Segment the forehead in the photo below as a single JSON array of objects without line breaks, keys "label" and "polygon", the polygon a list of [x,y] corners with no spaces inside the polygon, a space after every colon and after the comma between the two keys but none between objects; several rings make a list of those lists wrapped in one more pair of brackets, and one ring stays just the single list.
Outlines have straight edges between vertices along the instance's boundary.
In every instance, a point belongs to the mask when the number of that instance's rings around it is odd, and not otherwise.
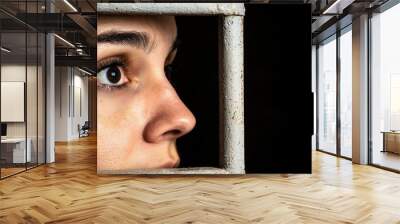
[{"label": "forehead", "polygon": [[147,16],[123,15],[119,16],[113,15],[99,15],[98,20],[97,35],[111,30],[122,31],[130,31],[145,32],[151,37],[155,39],[163,39],[169,42],[173,42],[175,39],[177,34],[177,30],[174,16]]}]

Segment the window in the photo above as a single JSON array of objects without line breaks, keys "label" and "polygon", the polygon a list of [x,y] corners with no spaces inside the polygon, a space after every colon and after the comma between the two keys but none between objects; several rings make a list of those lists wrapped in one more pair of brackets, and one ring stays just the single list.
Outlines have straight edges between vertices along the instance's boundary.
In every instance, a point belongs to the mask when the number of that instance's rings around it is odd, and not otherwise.
[{"label": "window", "polygon": [[374,14],[371,20],[371,100],[371,107],[370,116],[371,122],[370,129],[372,144],[371,162],[376,165],[398,170],[400,170],[400,132],[400,65],[399,61],[400,55],[400,32],[398,24],[400,20],[400,4],[399,4],[379,14]]},{"label": "window", "polygon": [[340,37],[340,155],[345,157],[352,158],[352,35],[351,26],[350,26],[343,31]]},{"label": "window", "polygon": [[334,35],[323,41],[319,45],[317,52],[317,63],[318,67],[317,76],[317,86],[318,123],[317,121],[318,128],[317,149],[326,152],[331,153],[346,158],[351,159],[352,155],[352,28],[351,24],[339,31]]},{"label": "window", "polygon": [[[0,14],[0,41],[1,53],[0,60],[1,120],[2,137],[0,147],[0,178],[4,178],[37,166],[45,162],[45,71],[44,67],[45,63],[45,35],[32,26],[13,16],[14,13],[7,14],[4,10]],[[26,2],[28,1],[0,1],[0,8],[5,8],[18,10],[18,16],[25,19],[30,15],[34,14],[43,13],[41,6],[46,2],[42,1]]]},{"label": "window", "polygon": [[319,45],[318,52],[318,115],[318,149],[332,153],[336,153],[336,125],[336,95],[337,91],[336,84],[337,80],[336,79],[337,75],[336,68],[336,36],[333,36],[325,43]]}]

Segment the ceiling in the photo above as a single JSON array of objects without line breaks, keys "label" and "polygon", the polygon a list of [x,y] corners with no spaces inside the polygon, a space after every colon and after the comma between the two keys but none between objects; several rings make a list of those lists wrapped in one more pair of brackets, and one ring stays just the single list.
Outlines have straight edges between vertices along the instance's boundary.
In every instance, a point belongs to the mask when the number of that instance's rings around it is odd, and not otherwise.
[{"label": "ceiling", "polygon": [[342,29],[352,23],[352,19],[366,12],[373,11],[382,5],[389,1],[387,0],[311,0],[307,2],[312,3],[312,13],[313,17],[312,30],[313,43],[316,44],[334,34],[338,30]]},{"label": "ceiling", "polygon": [[[24,32],[55,32],[60,38],[55,38],[56,51],[56,62],[60,65],[67,65],[72,61],[79,66],[80,62],[92,71],[96,71],[96,25],[97,27],[96,6],[96,2],[120,2],[125,0],[31,0],[0,0],[0,24],[2,32],[2,45],[13,51],[7,55],[11,58],[12,54],[17,58],[26,55],[34,54],[37,50],[35,37],[29,34],[26,41]],[[256,3],[283,4],[311,4],[312,12],[312,30],[313,42],[317,43],[323,39],[331,35],[341,26],[345,26],[351,23],[352,17],[364,12],[376,8],[389,0],[249,0],[249,2]],[[151,0],[142,0],[142,2],[154,2]],[[159,2],[164,2],[169,0],[161,0]],[[132,0],[126,0],[126,2],[132,2]],[[29,43],[25,49],[26,42]]]},{"label": "ceiling", "polygon": [[[56,65],[71,65],[72,60],[74,66],[81,66],[85,69],[95,71],[96,63],[96,28],[97,24],[96,11],[96,0],[0,0],[0,23],[2,34],[2,45],[11,50],[6,56],[10,59],[16,59],[23,60],[26,55],[28,59],[37,57],[36,51],[40,51],[44,44],[37,44],[36,36],[47,32],[56,33],[55,43]],[[1,55],[5,55],[4,50]]]}]

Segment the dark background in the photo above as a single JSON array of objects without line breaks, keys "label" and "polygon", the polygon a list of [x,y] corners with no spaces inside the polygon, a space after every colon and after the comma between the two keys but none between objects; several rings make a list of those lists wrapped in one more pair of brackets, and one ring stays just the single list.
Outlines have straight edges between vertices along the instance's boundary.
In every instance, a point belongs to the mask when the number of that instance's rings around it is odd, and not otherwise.
[{"label": "dark background", "polygon": [[188,134],[181,138],[177,142],[178,148],[181,159],[181,167],[219,167],[219,135],[218,124],[219,120],[218,75],[218,17],[212,16],[177,16],[176,19],[178,30],[178,37],[179,41],[177,54],[174,63],[174,71],[171,76],[172,82],[178,94],[182,100],[195,116],[197,121],[195,128]]},{"label": "dark background", "polygon": [[[311,89],[311,9],[309,5],[281,5],[247,4],[244,28],[245,48],[245,164],[247,173],[311,173],[311,139],[313,124],[313,105]],[[175,69],[171,79],[180,97],[197,118],[197,124],[192,132],[177,141],[181,160],[181,167],[219,166],[218,91],[218,17],[185,16],[177,17],[178,35],[181,42],[174,65]]]},{"label": "dark background", "polygon": [[311,87],[311,5],[260,5],[247,5],[246,9],[245,30],[245,145],[246,171],[252,173],[311,173],[311,140],[313,125],[313,101]]}]

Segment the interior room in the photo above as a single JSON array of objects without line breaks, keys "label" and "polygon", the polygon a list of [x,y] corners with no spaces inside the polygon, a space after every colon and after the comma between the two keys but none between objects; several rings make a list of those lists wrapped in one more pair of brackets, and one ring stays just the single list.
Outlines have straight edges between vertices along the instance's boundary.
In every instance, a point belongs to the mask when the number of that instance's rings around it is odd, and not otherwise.
[{"label": "interior room", "polygon": [[[54,150],[46,150],[54,147],[55,143],[63,144],[96,133],[96,112],[95,49],[96,42],[93,37],[96,25],[95,2],[84,1],[74,6],[61,1],[2,1],[0,14],[1,18],[1,74],[1,134],[2,132],[0,178],[3,179],[55,160]],[[51,134],[45,126],[49,126],[48,113],[51,105],[55,106],[52,112],[55,116],[53,123],[55,132]],[[49,84],[50,73],[54,73],[53,87]],[[54,34],[49,40],[49,32]],[[52,23],[44,23],[47,19]]]},{"label": "interior room", "polygon": [[[35,167],[45,163],[45,59],[45,35],[33,27],[28,27],[22,23],[18,23],[18,18],[21,14],[12,15],[2,10],[0,13],[2,22],[1,31],[1,113],[1,130],[2,134],[1,153],[1,178],[9,176]],[[13,3],[12,7],[17,10],[22,9],[27,12],[33,13],[37,13],[39,9],[35,5],[23,3],[17,4]]]},{"label": "interior room", "polygon": [[[364,108],[365,138],[369,143],[368,152],[364,157],[366,163],[393,171],[399,171],[399,165],[398,116],[398,79],[396,75],[399,70],[396,60],[399,44],[395,41],[399,34],[395,26],[398,20],[400,6],[389,2],[387,3],[379,3],[376,10],[370,10],[368,34],[369,41],[365,43],[366,52],[362,52],[369,58],[365,63],[369,66],[365,69],[368,73],[366,82],[361,87],[365,89],[365,102],[368,106]],[[316,103],[318,112],[317,116],[318,124],[316,146],[317,150],[351,160],[354,154],[352,146],[354,130],[352,124],[359,115],[352,112],[352,107],[358,107],[357,103],[351,101],[356,98],[353,90],[361,79],[353,76],[356,68],[352,67],[355,62],[352,51],[357,43],[354,36],[359,31],[354,31],[348,14],[341,19],[340,27],[336,30],[325,30],[314,39],[315,47],[314,51],[317,70],[314,80],[316,82],[318,99]]]},{"label": "interior room", "polygon": [[372,54],[371,83],[371,131],[372,149],[371,162],[379,166],[387,167],[391,169],[400,170],[400,137],[399,133],[400,127],[400,66],[395,58],[398,57],[400,45],[396,41],[400,36],[400,32],[395,28],[397,23],[400,19],[400,6],[396,5],[382,13],[373,14],[371,21],[371,51],[375,53]]},{"label": "interior room", "polygon": [[[72,0],[0,0],[0,112],[1,133],[0,156],[0,223],[386,223],[400,224],[400,66],[398,62],[400,57],[400,2],[395,0],[260,0],[208,3],[214,15],[174,14],[183,8],[192,8],[196,4],[178,1]],[[142,6],[157,16],[164,14],[153,10],[161,9],[173,15],[180,42],[172,68],[165,66],[162,81],[166,81],[194,115],[197,123],[193,130],[175,141],[180,161],[179,168],[212,167],[223,171],[232,159],[224,153],[225,142],[240,142],[231,148],[243,147],[243,173],[172,174],[102,173],[98,170],[98,136],[103,126],[98,125],[99,85],[99,46],[97,42],[99,22],[99,7],[101,3],[129,13],[138,12]],[[243,96],[235,99],[243,103],[243,114],[233,113],[226,117],[228,97],[222,93],[237,90],[222,82],[232,77],[222,76],[224,56],[220,38],[232,32],[223,28],[223,16],[241,16],[245,16],[239,30],[244,41],[239,83],[243,85]],[[244,127],[236,133],[237,138],[224,139],[226,132],[232,131],[227,121],[237,120]],[[120,88],[106,90],[116,101]],[[124,43],[121,49],[139,50]],[[179,126],[167,134],[179,135]],[[246,9],[242,12],[228,11],[236,7]],[[108,5],[104,3],[130,3],[130,5]],[[198,4],[197,13],[207,8]],[[114,136],[123,135],[121,128]],[[154,101],[164,99],[160,94]],[[107,120],[117,122],[111,115]],[[139,125],[141,120],[128,124]],[[125,102],[137,96],[132,94]]]}]

